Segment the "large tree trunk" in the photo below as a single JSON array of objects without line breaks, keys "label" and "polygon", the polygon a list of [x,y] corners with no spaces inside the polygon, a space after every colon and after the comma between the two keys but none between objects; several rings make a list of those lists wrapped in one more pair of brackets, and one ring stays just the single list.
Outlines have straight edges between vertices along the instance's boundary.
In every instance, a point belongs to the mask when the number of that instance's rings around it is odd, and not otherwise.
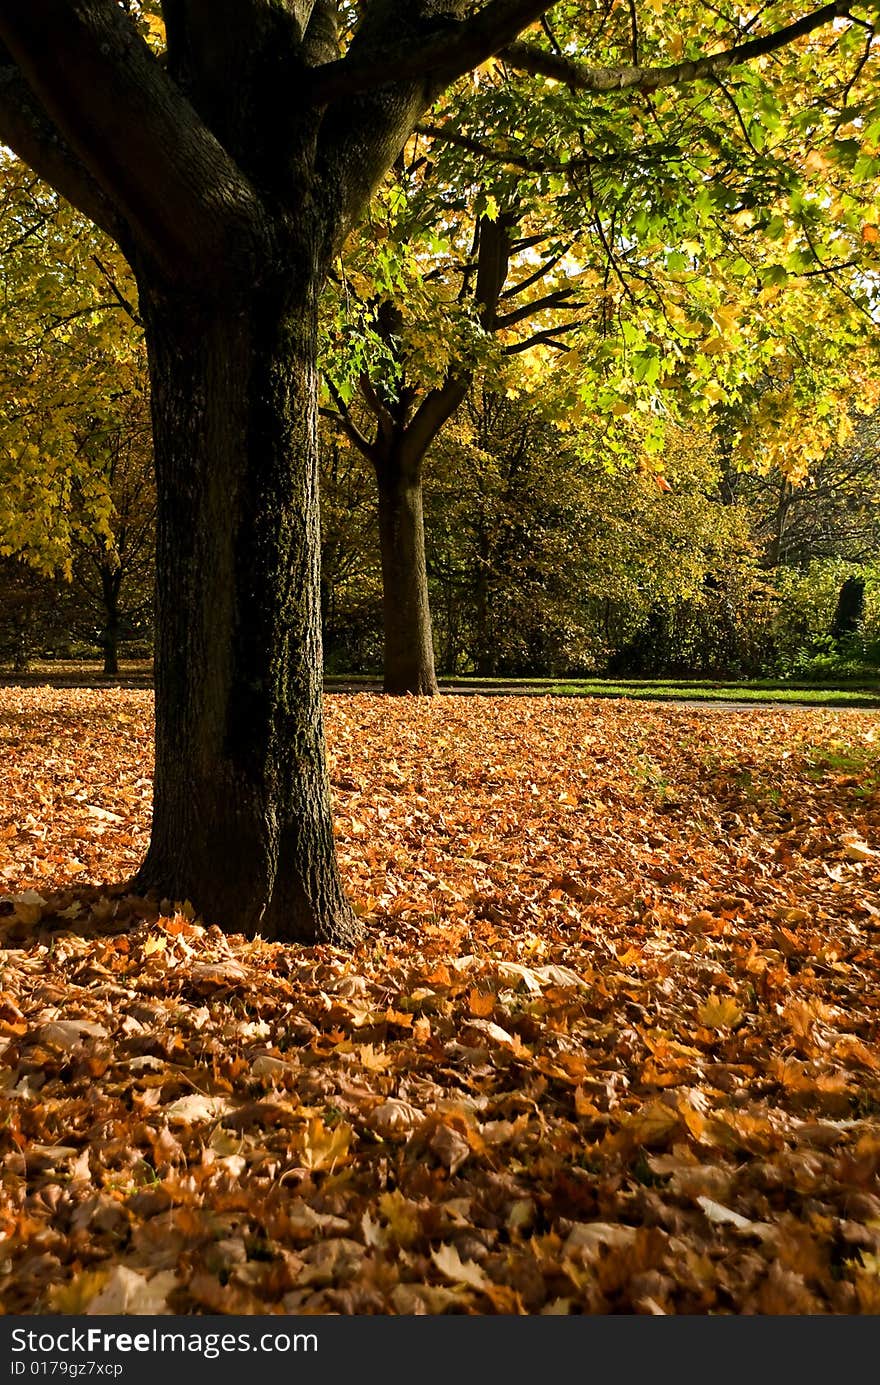
[{"label": "large tree trunk", "polygon": [[317,273],[293,283],[275,283],[225,307],[161,293],[151,282],[141,287],[150,361],[157,478],[156,747],[153,822],[150,848],[135,884],[175,901],[191,900],[207,920],[229,930],[287,940],[349,942],[357,932],[336,865],[322,727],[316,417]]},{"label": "large tree trunk", "polygon": [[377,461],[378,506],[383,592],[384,660],[384,692],[392,694],[434,695],[438,692],[435,668],[426,564],[421,477],[420,468],[404,468],[394,457]]}]

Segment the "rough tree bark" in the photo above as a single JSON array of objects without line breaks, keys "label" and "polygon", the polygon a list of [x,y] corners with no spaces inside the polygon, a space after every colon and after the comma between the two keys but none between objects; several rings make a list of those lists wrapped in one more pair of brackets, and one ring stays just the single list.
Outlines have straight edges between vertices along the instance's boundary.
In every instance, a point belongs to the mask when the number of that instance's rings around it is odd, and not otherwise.
[{"label": "rough tree bark", "polygon": [[353,931],[334,852],[322,719],[317,509],[316,328],[318,276],[310,269],[298,283],[267,284],[245,305],[207,307],[142,283],[141,299],[149,344],[158,493],[156,698],[163,715],[157,719],[153,831],[138,885],[196,901],[206,916],[264,936],[339,940]]}]

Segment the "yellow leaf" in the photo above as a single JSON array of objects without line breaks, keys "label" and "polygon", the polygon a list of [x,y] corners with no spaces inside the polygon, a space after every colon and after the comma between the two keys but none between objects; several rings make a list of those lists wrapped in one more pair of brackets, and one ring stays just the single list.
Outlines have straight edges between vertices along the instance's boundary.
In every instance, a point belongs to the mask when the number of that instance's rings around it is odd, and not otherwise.
[{"label": "yellow leaf", "polygon": [[109,1270],[85,1271],[75,1276],[70,1281],[52,1286],[49,1291],[48,1300],[52,1313],[69,1314],[83,1314],[89,1304],[101,1290],[109,1277]]},{"label": "yellow leaf", "polygon": [[348,1161],[348,1152],[353,1133],[352,1127],[342,1120],[331,1128],[326,1127],[321,1117],[315,1117],[310,1120],[302,1138],[302,1155],[304,1167],[314,1170],[330,1169]]},{"label": "yellow leaf", "polygon": [[387,1223],[389,1231],[396,1244],[404,1248],[414,1242],[421,1233],[421,1225],[417,1205],[405,1197],[399,1190],[381,1194],[378,1204],[379,1212]]},{"label": "yellow leaf", "polygon": [[705,1119],[701,1112],[697,1110],[685,1099],[680,1099],[679,1104],[679,1112],[691,1136],[698,1141],[702,1138],[705,1128]]},{"label": "yellow leaf", "polygon": [[371,1044],[363,1044],[358,1047],[358,1052],[360,1059],[361,1065],[369,1071],[377,1072],[385,1070],[390,1063],[386,1054],[378,1050]]},{"label": "yellow leaf", "polygon": [[732,999],[728,997],[722,998],[712,993],[708,999],[699,1006],[697,1012],[700,1022],[707,1027],[717,1029],[734,1028],[743,1021],[743,1013]]},{"label": "yellow leaf", "polygon": [[624,1129],[630,1143],[648,1146],[661,1146],[667,1142],[670,1136],[680,1128],[680,1116],[676,1110],[659,1101],[649,1103],[625,1122]]}]

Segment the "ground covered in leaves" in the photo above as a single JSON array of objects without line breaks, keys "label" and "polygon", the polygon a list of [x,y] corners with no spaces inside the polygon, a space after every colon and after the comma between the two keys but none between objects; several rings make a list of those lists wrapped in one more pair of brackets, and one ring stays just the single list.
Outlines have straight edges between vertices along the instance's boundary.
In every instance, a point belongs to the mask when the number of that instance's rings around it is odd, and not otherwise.
[{"label": "ground covered in leaves", "polygon": [[149,815],[150,694],[140,691],[8,689],[1,692],[0,876],[9,895],[0,908],[0,1299],[7,1312],[388,1313],[880,1313],[880,717],[870,712],[739,711],[565,700],[329,698],[327,712],[340,853],[366,937],[355,955],[226,938],[178,901],[149,905],[99,883],[124,878],[144,852]]}]

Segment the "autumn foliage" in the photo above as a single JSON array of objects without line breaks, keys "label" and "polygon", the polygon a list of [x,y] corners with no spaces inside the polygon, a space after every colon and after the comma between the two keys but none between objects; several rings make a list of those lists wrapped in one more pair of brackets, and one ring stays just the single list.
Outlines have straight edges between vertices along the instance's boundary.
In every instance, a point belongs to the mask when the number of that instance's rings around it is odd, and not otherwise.
[{"label": "autumn foliage", "polygon": [[677,1313],[880,1313],[880,964],[880,746],[874,713],[711,709],[530,698],[389,701],[366,695],[327,699],[339,852],[350,893],[367,926],[355,954],[248,942],[197,921],[184,900],[152,904],[96,882],[123,879],[147,844],[151,753],[148,693],[4,689],[2,694],[3,768],[0,872],[11,897],[0,907],[0,1084],[3,1092],[0,1296],[8,1312]]}]

